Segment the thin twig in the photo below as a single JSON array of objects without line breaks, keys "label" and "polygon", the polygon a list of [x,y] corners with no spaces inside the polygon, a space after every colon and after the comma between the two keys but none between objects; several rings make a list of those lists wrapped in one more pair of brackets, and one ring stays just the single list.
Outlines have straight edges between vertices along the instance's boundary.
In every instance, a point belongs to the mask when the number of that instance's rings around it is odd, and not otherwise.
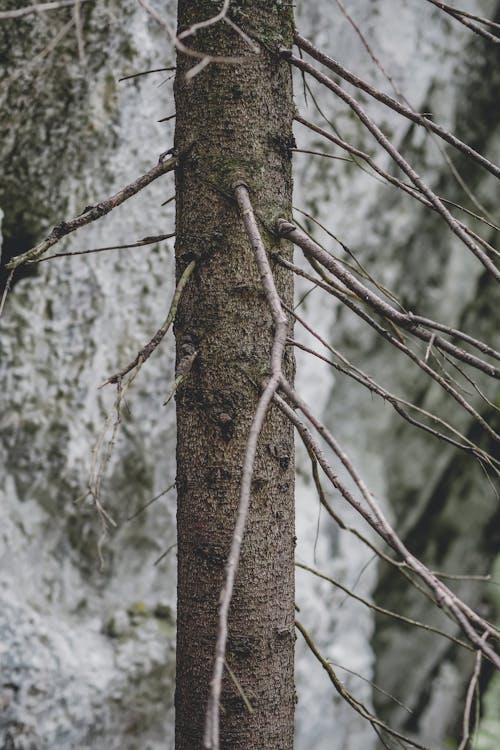
[{"label": "thin twig", "polygon": [[335,673],[330,662],[322,656],[312,638],[308,632],[300,622],[296,620],[295,625],[303,637],[310,650],[326,672],[335,688],[344,700],[359,714],[371,724],[374,729],[377,728],[381,729],[390,735],[420,750],[429,750],[426,747],[395,730],[374,715],[357,699],[349,692],[338,678]]},{"label": "thin twig", "polygon": [[80,11],[80,5],[83,0],[75,0],[73,9],[73,13],[75,28],[77,39],[78,52],[80,64],[83,66],[86,62],[85,48],[84,43],[82,23]]},{"label": "thin twig", "polygon": [[[178,36],[165,18],[158,13],[146,0],[138,0],[139,4],[146,10],[148,14],[156,20],[167,32],[177,50],[190,57],[198,59],[205,66],[210,63],[239,64],[243,62],[248,62],[251,57],[232,57],[216,55],[212,55],[204,52],[200,52],[192,48],[185,45],[181,40],[182,34]],[[209,25],[213,19],[209,19],[203,24]],[[193,77],[192,69],[187,75],[191,78]]]},{"label": "thin twig", "polygon": [[350,598],[355,600],[376,612],[412,626],[443,637],[460,646],[470,651],[474,650],[470,645],[440,629],[413,619],[379,606],[360,596],[350,589],[338,581],[324,574],[319,571],[304,564],[296,562],[296,567],[304,570],[330,583],[345,593]]},{"label": "thin twig", "polygon": [[44,256],[35,261],[28,261],[28,264],[35,263],[39,263],[57,258],[84,255],[102,252],[119,249],[128,249],[145,246],[151,244],[155,244],[170,238],[175,237],[175,233],[146,237],[134,243],[115,246],[108,246],[77,251],[59,253],[48,256]]},{"label": "thin twig", "polygon": [[458,750],[466,750],[470,737],[470,718],[474,694],[478,686],[482,663],[482,652],[478,650],[476,653],[474,668],[470,681],[467,692],[463,718],[463,730],[462,739],[458,748]]},{"label": "thin twig", "polygon": [[152,69],[124,76],[118,79],[118,82],[120,82],[136,78],[158,72],[175,71],[175,67],[164,67],[156,69]]},{"label": "thin twig", "polygon": [[2,315],[5,305],[6,300],[11,287],[12,282],[15,271],[15,269],[12,269],[9,274],[6,281],[5,285],[0,302],[0,319]]},{"label": "thin twig", "polygon": [[175,482],[168,487],[164,490],[155,496],[144,505],[142,506],[135,512],[130,516],[125,519],[128,521],[132,521],[145,511],[149,507],[155,502],[177,486]]},{"label": "thin twig", "polygon": [[184,288],[188,281],[196,265],[195,261],[191,261],[182,274],[176,287],[170,307],[166,318],[164,322],[153,337],[139,352],[132,362],[119,372],[113,375],[104,382],[100,387],[101,388],[108,384],[116,383],[120,383],[125,376],[131,371],[142,366],[155,350],[158,346],[168,331],[175,317],[179,301]]},{"label": "thin twig", "polygon": [[[294,42],[312,57],[345,80],[417,124],[424,126],[480,164],[486,169],[500,179],[500,167],[487,159],[468,145],[424,115],[416,113],[406,107],[396,100],[384,93],[379,91],[357,76],[343,67],[335,60],[317,49],[307,39],[296,33]],[[296,65],[303,70],[307,68]],[[294,59],[293,64],[297,64]]]},{"label": "thin twig", "polygon": [[125,187],[109,198],[93,206],[87,206],[80,215],[68,221],[64,221],[54,227],[45,240],[26,252],[13,258],[6,266],[11,270],[29,261],[35,261],[45,254],[47,250],[69,234],[82,227],[99,219],[140,191],[159,177],[174,169],[178,160],[176,156],[165,161],[161,161],[146,173]]},{"label": "thin twig", "polygon": [[282,359],[286,341],[287,329],[287,318],[282,309],[280,299],[274,283],[272,272],[250,200],[247,187],[241,180],[233,186],[235,196],[260,274],[262,284],[275,327],[271,356],[271,375],[265,384],[252,420],[244,456],[237,516],[224,573],[224,582],[220,597],[215,656],[205,720],[204,747],[210,750],[219,750],[220,699],[227,638],[229,609],[232,598],[235,578],[239,563],[242,541],[249,509],[251,485],[258,440],[270,404],[277,390],[282,374]]},{"label": "thin twig", "polygon": [[439,198],[427,185],[420,176],[367,114],[359,102],[333,80],[319,71],[313,66],[297,57],[288,49],[280,49],[281,55],[292,64],[310,74],[329,89],[347,104],[378,142],[413,183],[427,198],[434,206],[436,210],[448,225],[451,230],[478,259],[497,281],[500,281],[500,272],[480,247],[467,234]]},{"label": "thin twig", "polygon": [[20,18],[31,14],[53,10],[70,6],[74,6],[83,2],[90,2],[95,0],[53,0],[52,2],[40,3],[14,10],[8,11],[0,11],[0,20]]}]

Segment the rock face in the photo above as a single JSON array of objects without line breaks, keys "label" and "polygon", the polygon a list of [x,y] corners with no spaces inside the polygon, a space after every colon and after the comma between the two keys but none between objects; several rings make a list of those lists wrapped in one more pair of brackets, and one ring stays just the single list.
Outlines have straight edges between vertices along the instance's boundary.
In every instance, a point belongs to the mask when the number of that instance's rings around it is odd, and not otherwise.
[{"label": "rock face", "polygon": [[[0,747],[6,750],[69,750],[73,748],[166,748],[172,738],[175,559],[174,492],[166,492],[144,511],[136,513],[175,481],[173,405],[158,409],[171,387],[173,343],[166,339],[134,380],[121,404],[119,428],[114,436],[116,390],[97,386],[131,359],[164,321],[172,292],[172,244],[164,243],[43,262],[16,281],[2,318],[0,352],[0,493],[3,511],[0,535]],[[119,82],[123,75],[172,65],[173,52],[161,29],[131,0],[81,3],[79,22],[68,8],[0,22],[0,55],[6,74],[0,94],[0,160],[2,164],[3,260],[30,247],[60,220],[109,195],[148,169],[172,143],[171,123],[156,123],[174,112],[168,71]],[[491,571],[498,544],[497,502],[479,466],[401,421],[388,404],[375,401],[352,382],[306,358],[299,361],[298,385],[357,463],[372,490],[391,513],[409,546],[433,567],[449,573],[482,574]],[[493,341],[500,309],[498,295],[478,264],[435,217],[351,164],[297,153],[296,205],[329,226],[379,281],[394,290],[406,307]],[[413,710],[412,716],[346,670],[338,673],[358,698],[375,703],[384,716],[436,748],[457,735],[457,707],[473,665],[468,651],[458,654],[450,642],[376,618],[324,582],[299,571],[297,596],[301,619],[329,659],[374,681]],[[384,67],[417,111],[431,111],[436,119],[498,163],[500,146],[495,50],[426,3],[401,0],[396,14],[392,0],[352,1],[348,6]],[[377,569],[365,547],[321,518],[319,539],[314,553],[318,511],[305,455],[299,454],[298,559],[324,571],[386,607],[441,627],[446,623],[388,569]],[[311,293],[302,304],[303,313],[343,354],[392,391],[438,413],[485,447],[488,443],[469,418],[347,312]],[[363,750],[376,744],[371,729],[335,698],[298,640],[298,694],[297,748]],[[125,244],[173,230],[172,196],[174,179],[167,175],[107,217],[68,239],[58,252]],[[324,1],[298,10],[301,33],[378,87],[394,93],[335,4]],[[364,97],[365,107],[437,191],[471,207],[431,138]],[[344,106],[312,86],[322,111],[348,140],[370,152],[385,169],[391,163]],[[454,164],[479,202],[496,215],[494,178],[450,151]],[[453,583],[471,605],[489,607],[488,588],[471,580]],[[325,144],[297,126],[298,147],[325,152]],[[324,124],[311,96],[306,109],[297,77],[297,106],[311,120]],[[500,3],[477,0],[467,8],[494,17]],[[86,490],[100,484],[101,513]],[[304,219],[316,236],[337,251],[334,241]],[[493,411],[475,393],[470,397],[483,414]],[[363,527],[332,497],[344,520]],[[494,241],[494,232],[473,221],[473,228]],[[493,401],[496,392],[479,378],[478,383]],[[6,0],[5,10],[17,8],[17,0]],[[173,1],[161,7],[173,16]]]}]

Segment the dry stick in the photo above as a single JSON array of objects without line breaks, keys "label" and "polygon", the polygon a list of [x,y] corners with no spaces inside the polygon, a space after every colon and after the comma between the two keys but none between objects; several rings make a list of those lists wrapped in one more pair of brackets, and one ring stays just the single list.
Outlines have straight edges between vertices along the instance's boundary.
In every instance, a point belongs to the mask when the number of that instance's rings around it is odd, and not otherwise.
[{"label": "dry stick", "polygon": [[329,153],[299,148],[291,148],[290,150],[295,153],[302,153],[312,155],[320,156],[331,159],[344,161],[352,163],[353,160],[346,157],[342,157],[337,155],[327,154]]},{"label": "dry stick", "polygon": [[[337,370],[364,386],[371,392],[376,394],[389,403],[401,417],[410,424],[455,447],[476,457],[480,462],[485,461],[490,467],[494,473],[500,476],[500,470],[495,464],[500,465],[500,461],[491,456],[448,423],[436,415],[392,394],[370,378],[364,372],[353,366],[343,367],[337,363],[333,362],[307,346],[292,339],[287,339],[294,346],[320,359]],[[464,444],[442,433],[410,416],[402,406],[413,409],[419,413],[440,424],[465,442]]]},{"label": "dry stick", "polygon": [[73,13],[75,28],[77,39],[77,43],[79,59],[80,65],[85,65],[86,61],[85,48],[84,43],[82,23],[80,12],[80,4],[82,0],[75,0],[73,8]]},{"label": "dry stick", "polygon": [[[459,150],[475,160],[498,178],[500,178],[500,167],[487,159],[468,145],[425,116],[416,113],[388,95],[379,91],[357,76],[340,65],[337,61],[318,50],[306,39],[298,34],[294,38],[297,46],[345,80],[384,104],[417,124],[422,125],[436,134]],[[303,63],[299,58],[293,58],[292,62],[299,67],[296,61]],[[311,67],[304,63],[301,69],[306,70]],[[291,54],[288,49],[287,55]]]},{"label": "dry stick", "polygon": [[233,187],[236,200],[241,213],[246,232],[254,253],[262,284],[275,327],[271,356],[271,376],[265,385],[258,403],[249,432],[243,463],[238,510],[229,553],[224,572],[224,582],[220,598],[215,656],[205,721],[204,747],[211,750],[219,750],[220,697],[228,632],[228,619],[235,578],[239,563],[242,540],[244,534],[250,501],[251,483],[253,472],[258,439],[270,404],[277,390],[282,374],[282,360],[287,334],[287,318],[282,309],[280,299],[275,286],[272,272],[261,237],[245,183],[238,181]]},{"label": "dry stick", "polygon": [[477,34],[495,43],[500,43],[500,38],[482,28],[475,23],[468,20],[470,18],[474,18],[478,20],[482,23],[489,25],[487,19],[482,19],[463,12],[453,8],[438,0],[426,0],[429,2]]},{"label": "dry stick", "polygon": [[34,261],[44,255],[48,249],[54,245],[67,235],[84,226],[97,220],[139,192],[152,182],[164,174],[173,170],[178,162],[177,156],[165,161],[160,162],[146,173],[125,187],[109,198],[93,206],[87,207],[82,214],[68,221],[64,221],[54,227],[46,239],[28,251],[15,257],[7,264],[6,268],[13,269],[29,261]]},{"label": "dry stick", "polygon": [[318,462],[316,457],[308,445],[304,443],[312,464],[313,477],[320,501],[328,514],[341,529],[347,531],[352,534],[362,542],[378,556],[383,561],[396,568],[399,572],[410,584],[427,598],[434,605],[435,601],[429,591],[422,586],[407,572],[405,563],[392,558],[374,545],[369,539],[352,526],[347,526],[343,521],[333,510],[327,500],[320,481],[318,469]]},{"label": "dry stick", "polygon": [[[440,356],[455,370],[469,383],[483,401],[494,410],[500,412],[500,407],[490,399],[486,395],[473,379],[468,375],[464,369],[457,364],[454,360],[444,353],[440,353]],[[439,361],[439,357],[433,354],[434,360]],[[441,363],[439,367],[443,367]],[[451,377],[449,373],[447,377]]]},{"label": "dry stick", "polygon": [[134,243],[115,246],[109,246],[78,251],[67,252],[54,254],[49,256],[45,256],[36,261],[28,261],[28,264],[36,262],[39,263],[61,257],[66,257],[84,255],[119,249],[128,249],[138,247],[140,247],[151,244],[155,244],[170,238],[175,237],[175,233],[171,233],[155,236],[148,236]]},{"label": "dry stick", "polygon": [[[166,19],[162,16],[145,0],[137,0],[150,16],[154,18],[168,33],[174,45],[179,51],[188,56],[198,59],[205,66],[213,62],[231,64],[238,64],[244,62],[248,62],[249,58],[245,57],[230,57],[217,55],[213,55],[198,51],[185,45],[181,40],[181,37],[177,35]],[[192,78],[194,67],[187,75]],[[208,22],[204,22],[206,26]],[[202,68],[200,67],[197,72]]]},{"label": "dry stick", "polygon": [[352,675],[366,683],[377,692],[383,695],[404,710],[409,714],[413,714],[414,712],[400,700],[390,693],[382,688],[374,682],[365,677],[357,671],[348,668],[328,658],[328,663],[335,667]]},{"label": "dry stick", "polygon": [[9,274],[6,281],[5,285],[0,302],[0,318],[2,316],[6,300],[11,287],[12,282],[15,271],[15,269],[12,269]]},{"label": "dry stick", "polygon": [[346,702],[375,728],[381,729],[390,735],[420,750],[429,750],[426,747],[393,729],[368,711],[362,702],[355,698],[345,687],[335,674],[330,662],[325,659],[320,653],[309,633],[300,622],[296,620],[295,625],[303,637],[308,647],[327,673],[332,683],[337,691]]},{"label": "dry stick", "polygon": [[175,67],[164,67],[157,69],[152,69],[129,75],[119,78],[118,82],[124,81],[158,72],[173,71],[175,70]]},{"label": "dry stick", "polygon": [[459,9],[453,8],[444,3],[437,0],[426,0],[439,7],[439,8],[443,10],[449,10],[459,15],[469,19],[474,20],[482,24],[496,29],[500,29],[500,24],[495,22],[490,19],[476,15],[466,11]]},{"label": "dry stick", "polygon": [[[421,359],[397,337],[393,335],[375,321],[346,295],[339,292],[338,288],[332,288],[331,294],[335,296],[364,320],[388,341],[402,351],[446,391],[476,420],[497,442],[500,438],[488,423],[454,387],[442,376]],[[308,242],[318,250],[325,261],[324,265],[330,270],[333,259],[304,234],[300,233],[303,238],[307,238]],[[298,230],[291,234],[291,230],[284,234],[294,241],[293,237],[297,238]],[[289,223],[279,219],[279,222],[291,227]],[[340,267],[342,273],[345,277],[347,272]],[[426,331],[427,335],[425,341],[431,336]],[[364,295],[364,302],[367,302],[366,295]],[[373,295],[368,289],[368,295]]]},{"label": "dry stick", "polygon": [[125,375],[135,368],[141,367],[158,346],[168,331],[175,317],[179,301],[184,288],[190,277],[196,265],[195,261],[191,261],[182,274],[176,287],[175,292],[169,310],[168,314],[164,322],[153,337],[139,352],[132,362],[119,372],[113,375],[104,382],[100,387],[113,383],[120,383]]},{"label": "dry stick", "polygon": [[230,0],[224,0],[223,6],[219,13],[209,18],[199,22],[193,24],[187,29],[178,35],[178,39],[182,39],[194,34],[199,30],[203,28],[206,28],[217,23],[225,18],[230,4]]},{"label": "dry stick", "polygon": [[418,576],[432,592],[437,605],[448,611],[470,640],[500,670],[500,657],[484,642],[483,637],[479,636],[474,626],[496,639],[500,639],[500,634],[497,629],[474,612],[440,581],[436,577],[418,558],[411,554],[389,523],[357,474],[349,459],[345,455],[324,425],[320,423],[282,378],[280,385],[289,399],[297,405],[320,433],[332,450],[337,453],[351,475],[371,510],[367,510],[362,504],[335,475],[320,447],[306,426],[287,403],[276,394],[275,400],[279,407],[297,429],[304,443],[308,444],[331,483],[342,495],[347,502],[362,516],[377,533],[398,555],[410,570]]},{"label": "dry stick", "polygon": [[[409,109],[415,112],[414,108],[398,87],[392,77],[386,70],[374,52],[360,28],[356,23],[343,4],[342,0],[335,0],[342,13],[355,31],[364,47],[374,63],[389,83],[397,97],[399,97]],[[433,133],[429,133],[432,139],[438,149],[456,181],[475,206],[481,211],[488,216],[488,211],[481,205],[476,197],[469,188],[461,176],[443,147]]]},{"label": "dry stick", "polygon": [[281,49],[282,56],[295,66],[307,72],[328,88],[347,104],[401,169],[410,179],[417,188],[426,196],[449,226],[452,231],[478,259],[497,281],[500,281],[500,272],[490,259],[478,245],[472,241],[464,230],[438,197],[426,184],[418,174],[371,119],[357,101],[340,86],[327,76],[323,74],[311,65],[294,56],[290,50]]},{"label": "dry stick", "polygon": [[[347,294],[343,294],[335,287],[330,287],[319,280],[315,280],[316,284],[334,296],[363,320],[388,342],[400,350],[456,400],[480,424],[487,430],[491,429],[481,416],[446,380],[424,362],[410,349],[351,300]],[[300,275],[305,275],[305,271],[279,257],[279,262]],[[488,456],[487,462],[491,464],[491,460],[498,462],[481,449],[482,457]]]},{"label": "dry stick", "polygon": [[94,0],[54,0],[53,2],[49,2],[33,5],[15,10],[0,12],[0,20],[3,20],[19,18],[33,13],[37,13],[43,11],[48,11],[70,6],[74,6],[83,2],[88,2]]},{"label": "dry stick", "polygon": [[[299,123],[320,135],[349,153],[360,158],[364,161],[378,174],[384,179],[396,187],[400,189],[424,205],[436,211],[436,207],[422,195],[420,191],[400,180],[381,168],[377,164],[369,155],[338,137],[333,135],[324,129],[314,124],[297,114],[293,117]],[[489,243],[470,229],[469,227],[460,220],[456,219],[457,222],[466,233],[480,244],[489,252],[497,257],[500,257],[500,252]],[[496,226],[482,217],[459,205],[440,197],[441,201],[456,207],[498,231]],[[371,173],[367,171],[370,176],[375,177]]]},{"label": "dry stick", "polygon": [[470,717],[474,693],[477,688],[482,664],[482,655],[481,651],[477,651],[473,673],[468,687],[463,718],[463,735],[458,750],[466,750],[470,737]]},{"label": "dry stick", "polygon": [[279,218],[277,228],[280,235],[285,236],[295,244],[300,246],[306,254],[311,256],[339,279],[364,302],[383,316],[427,343],[434,337],[434,345],[458,359],[484,372],[493,378],[500,379],[500,369],[478,358],[474,355],[458,347],[439,336],[430,333],[417,324],[411,315],[397,311],[392,306],[385,302],[355,277],[328,253],[324,250],[304,232],[288,221]]},{"label": "dry stick", "polygon": [[166,494],[171,490],[176,487],[176,482],[173,482],[171,485],[148,501],[145,505],[142,506],[135,512],[130,516],[126,518],[126,521],[131,521],[138,517],[141,514],[151,505]]},{"label": "dry stick", "polygon": [[317,577],[329,582],[342,591],[349,597],[357,601],[376,612],[407,624],[441,636],[458,645],[470,651],[474,650],[469,644],[438,628],[413,619],[379,606],[360,596],[336,580],[317,570],[301,563],[295,562],[295,566],[309,572]]}]

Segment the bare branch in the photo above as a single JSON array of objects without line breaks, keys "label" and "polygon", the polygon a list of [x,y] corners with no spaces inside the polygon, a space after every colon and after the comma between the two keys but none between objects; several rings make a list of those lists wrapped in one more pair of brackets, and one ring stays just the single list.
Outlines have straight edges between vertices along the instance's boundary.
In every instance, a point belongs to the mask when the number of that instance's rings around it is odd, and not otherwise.
[{"label": "bare branch", "polygon": [[374,137],[419,190],[425,195],[449,226],[451,230],[480,261],[496,280],[500,282],[500,272],[490,259],[476,243],[472,241],[468,235],[438,197],[426,184],[419,175],[366,113],[359,103],[339,85],[312,66],[292,54],[290,50],[282,49],[281,54],[295,66],[309,73],[339,97],[348,105]]},{"label": "bare branch", "polygon": [[[204,52],[200,52],[184,44],[181,39],[191,34],[198,28],[209,26],[225,17],[219,14],[194,26],[177,36],[174,30],[166,19],[162,16],[145,0],[138,0],[139,4],[166,30],[177,50],[190,57],[200,60],[198,64],[187,73],[187,77],[191,78],[202,69],[211,63],[238,64],[244,62],[248,62],[251,58],[238,56],[232,57],[208,54]],[[253,42],[251,42],[252,50],[256,54],[260,51]],[[221,13],[225,13],[224,7],[230,4],[225,0]],[[246,37],[237,26],[237,32]],[[231,28],[235,28],[236,24],[231,24]]]},{"label": "bare branch", "polygon": [[[375,172],[390,183],[432,210],[437,211],[436,207],[417,189],[405,183],[381,168],[369,155],[322,128],[314,124],[297,114],[293,119],[343,149],[366,162]],[[500,252],[485,240],[474,232],[460,220],[455,219],[464,232],[474,239],[485,248],[487,252],[500,258]],[[481,221],[497,231],[500,231],[498,227],[487,219],[458,204],[439,196],[439,200],[446,204],[451,205]],[[370,176],[375,177],[370,171],[364,169]],[[353,161],[360,166],[355,159]]]},{"label": "bare branch", "polygon": [[113,383],[116,384],[121,382],[125,375],[135,368],[140,368],[156,349],[168,331],[175,317],[179,301],[184,288],[188,281],[195,267],[195,261],[191,261],[182,274],[177,285],[170,307],[167,317],[160,328],[153,337],[140,351],[133,361],[122,370],[112,376],[107,380],[100,387]]},{"label": "bare branch", "polygon": [[315,569],[296,561],[295,566],[304,570],[324,580],[329,582],[337,588],[345,593],[348,597],[357,601],[375,612],[412,626],[443,637],[454,643],[470,651],[474,650],[470,645],[439,628],[434,627],[379,606],[360,596],[350,589],[338,581]]},{"label": "bare branch", "polygon": [[473,698],[478,686],[482,663],[482,652],[478,650],[476,654],[474,669],[470,681],[467,692],[463,720],[463,735],[458,750],[466,750],[470,737],[470,720]]},{"label": "bare branch", "polygon": [[500,43],[500,38],[482,28],[468,19],[472,19],[476,20],[480,23],[491,26],[495,28],[499,28],[499,25],[489,20],[454,8],[438,0],[427,0],[427,1],[455,19],[468,28],[477,34],[487,39],[492,42],[496,43]]},{"label": "bare branch", "polygon": [[80,215],[68,221],[64,221],[54,227],[45,240],[21,255],[15,257],[5,266],[10,269],[14,269],[25,263],[37,261],[47,250],[58,242],[64,237],[78,229],[99,219],[140,191],[156,179],[174,169],[178,160],[176,156],[166,161],[161,161],[146,173],[125,187],[109,198],[93,206],[87,206]]},{"label": "bare branch", "polygon": [[[324,472],[335,488],[339,490],[344,498],[369,524],[384,541],[392,548],[411,571],[417,575],[432,592],[436,604],[448,612],[473,644],[498,668],[500,668],[500,658],[494,650],[486,644],[484,634],[500,641],[500,631],[474,612],[440,581],[424,564],[409,551],[387,520],[374,499],[368,491],[352,465],[324,425],[319,422],[305,405],[282,379],[281,384],[290,400],[295,403],[319,431],[327,443],[345,465],[368,506],[368,511],[364,506],[335,475],[322,450],[306,426],[287,403],[276,394],[275,400],[279,407],[296,427],[303,440],[314,454]],[[481,636],[476,630],[481,629]]]},{"label": "bare branch", "polygon": [[176,67],[161,67],[163,68],[153,69],[142,71],[137,73],[124,76],[118,79],[118,82],[120,82],[128,80],[147,75],[158,72],[170,71],[174,71]]},{"label": "bare branch", "polygon": [[[481,462],[487,463],[495,474],[500,476],[499,461],[489,454],[443,419],[434,414],[423,409],[414,404],[396,396],[371,379],[367,374],[355,367],[350,363],[345,367],[322,356],[322,355],[297,341],[288,339],[294,346],[320,359],[337,370],[359,383],[371,392],[376,394],[391,405],[398,414],[410,424],[447,443],[465,452],[474,456]],[[457,436],[458,441],[413,418],[403,407],[413,410],[439,424]],[[324,345],[338,357],[341,355],[320,339]],[[293,311],[292,313],[299,321],[303,322]]]},{"label": "bare branch", "polygon": [[418,338],[427,343],[434,337],[434,345],[458,359],[484,372],[495,379],[500,379],[500,369],[482,360],[440,337],[431,333],[415,323],[412,315],[398,311],[379,297],[355,277],[328,253],[324,250],[304,232],[285,220],[279,219],[277,225],[279,234],[286,237],[301,247],[306,254],[311,256],[328,270],[363,301],[384,317],[410,332]]},{"label": "bare branch", "polygon": [[[389,83],[397,97],[399,97],[408,107],[412,111],[417,114],[414,108],[398,87],[392,77],[386,70],[374,52],[365,36],[345,7],[342,0],[335,0],[342,13],[354,29],[364,47],[374,63]],[[488,215],[487,210],[481,205],[476,197],[469,188],[465,182],[436,136],[432,132],[428,130],[429,133],[456,181],[476,207],[485,214]]]},{"label": "bare branch", "polygon": [[[295,34],[295,43],[312,57],[348,82],[412,121],[430,130],[457,149],[464,153],[500,179],[500,167],[487,159],[468,145],[425,116],[414,112],[383,92],[379,91],[357,76],[343,67],[336,61],[320,51],[301,35]],[[297,64],[298,58],[293,58],[291,62],[306,71],[307,62],[301,66]]]},{"label": "bare branch", "polygon": [[43,12],[71,6],[75,6],[81,3],[93,1],[95,0],[54,0],[51,2],[41,3],[9,11],[0,11],[0,21],[3,20],[20,18],[34,13]]},{"label": "bare branch", "polygon": [[251,485],[258,440],[270,403],[275,395],[282,376],[282,359],[285,346],[288,324],[274,282],[272,272],[261,237],[245,183],[237,182],[233,187],[236,199],[260,274],[262,284],[275,327],[271,356],[271,375],[265,384],[253,418],[248,437],[243,464],[238,510],[229,553],[224,572],[224,582],[220,598],[215,656],[205,720],[204,747],[210,750],[219,750],[220,698],[227,640],[229,611],[250,502]]},{"label": "bare branch", "polygon": [[84,255],[108,251],[118,249],[128,249],[145,246],[151,244],[155,244],[175,236],[175,233],[166,234],[146,237],[134,243],[115,246],[108,246],[77,251],[58,253],[53,255],[41,257],[38,261],[32,261],[39,263],[61,257],[67,257]]},{"label": "bare branch", "polygon": [[332,683],[337,691],[346,702],[375,728],[381,729],[390,735],[420,750],[430,750],[417,742],[393,729],[368,711],[366,707],[348,691],[336,675],[330,662],[323,657],[308,632],[300,622],[296,620],[295,625],[303,637],[308,647],[327,673]]}]

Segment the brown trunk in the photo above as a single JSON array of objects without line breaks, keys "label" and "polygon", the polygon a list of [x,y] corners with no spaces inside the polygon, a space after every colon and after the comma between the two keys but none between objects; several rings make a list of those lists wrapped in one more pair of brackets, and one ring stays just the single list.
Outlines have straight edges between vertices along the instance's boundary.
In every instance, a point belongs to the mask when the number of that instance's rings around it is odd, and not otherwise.
[{"label": "brown trunk", "polygon": [[[274,52],[280,44],[291,45],[293,20],[290,6],[268,0],[232,0],[229,17],[255,39],[260,39],[261,54],[255,55],[244,40],[223,21],[184,40],[191,47],[217,55],[247,57],[245,63],[212,63],[188,82],[184,73],[199,61],[179,52],[176,79],[176,148],[182,159],[177,174],[177,277],[193,258],[197,264],[179,305],[176,327],[178,368],[197,351],[192,369],[177,393],[178,584],[176,750],[197,750],[202,747],[203,726],[216,639],[218,601],[238,503],[243,455],[251,421],[259,394],[253,383],[260,383],[269,369],[273,327],[252,253],[232,196],[232,183],[239,178],[248,184],[267,248],[278,248],[278,241],[266,230],[276,217],[291,215],[291,158],[293,109],[290,71]],[[226,660],[254,710],[250,714],[234,681],[225,673],[221,709],[221,747],[233,750],[290,750],[293,744],[294,548],[294,450],[292,429],[275,407],[271,407],[260,440],[254,475],[251,506],[230,615]],[[192,23],[212,17],[223,4],[205,0],[178,0],[179,33]],[[279,267],[274,268],[278,290],[286,303],[291,305],[293,289],[290,275]],[[293,375],[293,357],[287,353],[286,373]]]}]

